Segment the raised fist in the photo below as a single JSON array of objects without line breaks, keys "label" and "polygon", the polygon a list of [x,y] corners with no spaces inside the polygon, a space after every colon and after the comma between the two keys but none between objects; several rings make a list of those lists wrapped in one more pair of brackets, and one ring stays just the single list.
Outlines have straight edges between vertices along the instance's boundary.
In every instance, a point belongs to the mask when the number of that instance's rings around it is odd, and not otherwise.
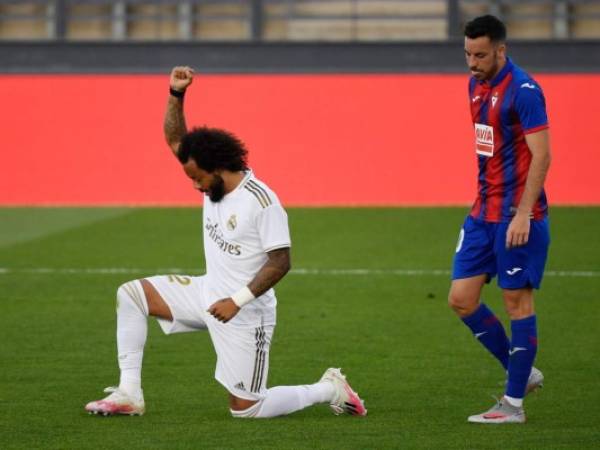
[{"label": "raised fist", "polygon": [[170,76],[170,87],[175,90],[181,92],[185,91],[188,86],[192,83],[193,79],[194,70],[187,66],[177,66],[172,69]]}]

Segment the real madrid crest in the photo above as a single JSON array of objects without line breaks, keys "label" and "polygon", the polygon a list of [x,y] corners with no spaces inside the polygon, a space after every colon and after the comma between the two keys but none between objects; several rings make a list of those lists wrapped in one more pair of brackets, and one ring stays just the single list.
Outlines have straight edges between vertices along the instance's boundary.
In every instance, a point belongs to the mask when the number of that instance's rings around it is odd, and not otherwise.
[{"label": "real madrid crest", "polygon": [[228,219],[227,224],[227,229],[231,231],[232,231],[236,228],[237,224],[237,219],[235,214],[234,214]]}]

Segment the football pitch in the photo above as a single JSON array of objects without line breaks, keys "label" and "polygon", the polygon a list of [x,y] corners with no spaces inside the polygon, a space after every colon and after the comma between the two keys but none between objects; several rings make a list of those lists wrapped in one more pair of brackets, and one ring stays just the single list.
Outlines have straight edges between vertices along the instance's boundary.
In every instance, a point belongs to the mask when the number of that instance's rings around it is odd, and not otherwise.
[{"label": "football pitch", "polygon": [[[562,449],[599,448],[600,433],[600,208],[554,208],[550,211],[552,240],[546,276],[536,301],[540,347],[535,365],[546,374],[545,388],[526,399],[527,424],[499,426],[468,424],[465,417],[489,408],[503,391],[504,375],[499,364],[484,351],[446,305],[451,260],[466,208],[377,208],[289,209],[293,270],[278,284],[278,321],[271,353],[269,386],[312,383],[318,380],[327,367],[341,367],[364,400],[369,412],[367,418],[335,417],[324,404],[285,417],[268,420],[234,420],[229,414],[225,390],[213,379],[215,356],[207,332],[164,336],[152,319],[145,353],[143,381],[147,412],[143,417],[100,417],[87,415],[82,408],[88,401],[103,397],[102,388],[118,383],[115,336],[115,290],[122,282],[159,273],[201,274],[204,268],[200,208],[0,208],[0,449],[162,448],[167,449],[360,449],[416,448],[423,449]],[[495,281],[483,291],[485,300],[507,324]]]}]

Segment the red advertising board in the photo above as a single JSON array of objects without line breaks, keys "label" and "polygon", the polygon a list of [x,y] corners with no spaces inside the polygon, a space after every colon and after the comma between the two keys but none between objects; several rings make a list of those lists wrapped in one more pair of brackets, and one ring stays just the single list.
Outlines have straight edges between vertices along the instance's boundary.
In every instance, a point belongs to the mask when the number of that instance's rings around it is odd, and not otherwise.
[{"label": "red advertising board", "polygon": [[[185,107],[188,125],[207,125],[231,130],[248,144],[253,171],[276,191],[286,205],[450,205],[472,203],[476,187],[475,139],[468,112],[467,75],[393,75],[197,75],[188,93]],[[168,76],[146,75],[16,75],[0,77],[1,125],[0,205],[196,205],[200,199],[164,142],[162,124],[168,92]],[[600,98],[600,75],[540,75],[535,76],[545,90],[550,120],[553,162],[546,188],[551,204],[600,205],[600,127],[597,123]]]}]

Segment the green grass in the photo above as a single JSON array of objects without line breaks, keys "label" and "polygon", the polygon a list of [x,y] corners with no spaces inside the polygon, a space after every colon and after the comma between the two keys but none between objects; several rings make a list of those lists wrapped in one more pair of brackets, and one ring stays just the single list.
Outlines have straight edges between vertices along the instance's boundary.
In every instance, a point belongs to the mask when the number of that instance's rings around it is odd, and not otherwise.
[{"label": "green grass", "polygon": [[[206,332],[164,337],[154,320],[151,324],[144,362],[145,416],[102,418],[84,414],[83,404],[101,395],[101,388],[119,381],[116,364],[114,294],[120,283],[173,267],[202,272],[203,264],[199,209],[49,209],[0,208],[0,449],[29,448],[84,449],[88,448],[357,449],[413,448],[430,449],[562,449],[597,448],[600,441],[600,358],[600,208],[553,208],[552,213],[552,242],[547,276],[537,297],[540,348],[536,364],[546,375],[546,388],[527,399],[528,424],[520,426],[486,427],[466,423],[466,416],[492,406],[490,395],[502,393],[503,373],[445,305],[450,275],[430,272],[449,270],[464,208],[417,209],[290,209],[294,270],[278,285],[278,323],[272,348],[269,385],[308,383],[318,379],[327,366],[341,366],[370,409],[367,418],[335,417],[322,404],[283,418],[255,421],[233,420],[228,413],[225,391],[213,378],[215,355]],[[497,287],[493,284],[484,291],[486,301],[506,321]],[[373,274],[335,273],[331,269],[379,269]],[[392,272],[397,269],[421,269],[426,273],[408,276]],[[584,271],[588,274],[563,274],[556,271]],[[298,269],[320,269],[308,275]],[[124,268],[122,273],[103,269]]]}]

